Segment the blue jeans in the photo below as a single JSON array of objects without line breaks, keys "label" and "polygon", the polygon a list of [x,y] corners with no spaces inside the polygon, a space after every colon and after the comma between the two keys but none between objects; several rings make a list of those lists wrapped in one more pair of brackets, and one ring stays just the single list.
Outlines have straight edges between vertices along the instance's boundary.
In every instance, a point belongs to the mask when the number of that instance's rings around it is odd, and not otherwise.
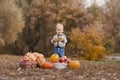
[{"label": "blue jeans", "polygon": [[65,51],[63,47],[55,47],[54,49],[54,53],[58,54],[60,56],[58,57],[63,57],[65,55]]}]

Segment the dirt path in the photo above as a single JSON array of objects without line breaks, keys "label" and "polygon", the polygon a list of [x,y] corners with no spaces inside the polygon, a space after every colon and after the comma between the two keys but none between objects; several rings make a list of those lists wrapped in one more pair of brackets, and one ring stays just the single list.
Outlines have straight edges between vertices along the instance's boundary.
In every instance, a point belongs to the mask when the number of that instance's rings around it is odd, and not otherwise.
[{"label": "dirt path", "polygon": [[120,56],[108,56],[107,55],[106,60],[109,60],[120,61]]}]

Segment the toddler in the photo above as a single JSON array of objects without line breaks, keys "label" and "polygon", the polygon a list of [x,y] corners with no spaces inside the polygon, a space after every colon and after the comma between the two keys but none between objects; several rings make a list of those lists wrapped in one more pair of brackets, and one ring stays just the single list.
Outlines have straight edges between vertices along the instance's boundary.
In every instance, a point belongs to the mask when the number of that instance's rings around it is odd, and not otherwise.
[{"label": "toddler", "polygon": [[51,41],[54,45],[54,53],[58,54],[60,56],[58,57],[63,57],[65,54],[65,48],[67,41],[66,36],[63,32],[63,28],[64,28],[62,24],[58,23],[56,26],[56,30],[57,34],[55,35],[54,36],[52,40]]}]

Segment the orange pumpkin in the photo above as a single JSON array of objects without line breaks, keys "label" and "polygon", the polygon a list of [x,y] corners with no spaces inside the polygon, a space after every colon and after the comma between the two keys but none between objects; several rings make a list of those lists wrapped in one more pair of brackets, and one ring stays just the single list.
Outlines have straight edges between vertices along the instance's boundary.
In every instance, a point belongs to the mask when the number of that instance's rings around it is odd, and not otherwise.
[{"label": "orange pumpkin", "polygon": [[45,62],[44,64],[44,68],[51,69],[53,68],[53,63],[49,62]]},{"label": "orange pumpkin", "polygon": [[44,67],[45,62],[45,58],[37,57],[36,62],[37,60],[37,62],[40,67]]},{"label": "orange pumpkin", "polygon": [[68,65],[70,65],[68,66],[72,69],[79,69],[80,68],[80,64],[78,60],[71,60]]},{"label": "orange pumpkin", "polygon": [[52,54],[50,57],[50,61],[53,62],[58,62],[59,60],[59,55],[55,54]]}]

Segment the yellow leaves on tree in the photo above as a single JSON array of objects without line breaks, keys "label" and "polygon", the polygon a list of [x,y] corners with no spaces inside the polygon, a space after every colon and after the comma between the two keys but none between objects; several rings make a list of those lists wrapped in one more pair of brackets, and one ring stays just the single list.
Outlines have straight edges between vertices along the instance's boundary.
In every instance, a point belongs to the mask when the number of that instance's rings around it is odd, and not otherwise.
[{"label": "yellow leaves on tree", "polygon": [[85,28],[81,30],[77,28],[76,29],[72,29],[71,34],[70,33],[69,38],[71,42],[70,41],[70,46],[72,50],[73,52],[74,50],[74,54],[77,53],[75,54],[82,55],[85,59],[90,60],[100,60],[104,59],[105,55],[105,48],[104,48],[102,40],[103,38],[102,32],[100,32],[99,28],[95,27],[85,27]]},{"label": "yellow leaves on tree", "polygon": [[9,44],[15,42],[16,39],[17,41],[17,37],[19,33],[23,31],[24,25],[24,21],[23,14],[21,10],[21,9],[18,8],[16,4],[15,6],[14,0],[0,0],[0,46],[2,46],[6,44]]}]

